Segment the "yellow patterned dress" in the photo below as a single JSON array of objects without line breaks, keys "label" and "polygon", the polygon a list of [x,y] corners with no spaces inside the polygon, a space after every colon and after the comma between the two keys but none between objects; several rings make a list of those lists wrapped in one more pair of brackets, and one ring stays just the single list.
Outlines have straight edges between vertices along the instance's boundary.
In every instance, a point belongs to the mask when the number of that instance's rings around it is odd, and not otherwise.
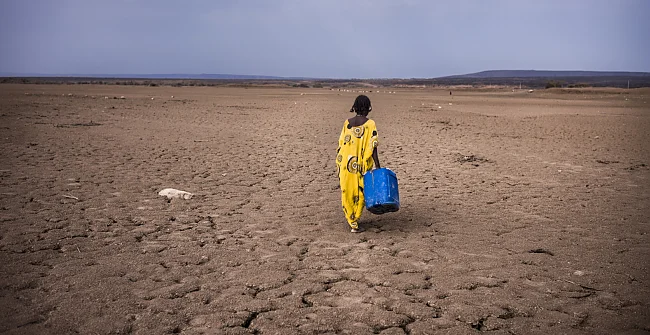
[{"label": "yellow patterned dress", "polygon": [[343,210],[349,224],[352,229],[358,229],[358,221],[362,213],[364,207],[363,184],[363,174],[372,169],[374,162],[372,155],[374,150],[378,144],[378,137],[375,122],[371,120],[366,121],[363,125],[356,127],[352,127],[346,119],[339,140],[336,160],[342,195],[342,200]]}]

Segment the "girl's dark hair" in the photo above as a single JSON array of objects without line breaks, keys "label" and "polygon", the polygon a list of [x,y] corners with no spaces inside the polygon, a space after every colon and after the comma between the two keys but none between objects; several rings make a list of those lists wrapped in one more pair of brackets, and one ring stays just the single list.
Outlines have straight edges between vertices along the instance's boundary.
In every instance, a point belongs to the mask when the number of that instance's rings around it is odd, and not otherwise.
[{"label": "girl's dark hair", "polygon": [[359,95],[355,100],[355,101],[350,111],[350,112],[354,112],[358,115],[367,115],[372,109],[370,100],[367,96],[363,95]]}]

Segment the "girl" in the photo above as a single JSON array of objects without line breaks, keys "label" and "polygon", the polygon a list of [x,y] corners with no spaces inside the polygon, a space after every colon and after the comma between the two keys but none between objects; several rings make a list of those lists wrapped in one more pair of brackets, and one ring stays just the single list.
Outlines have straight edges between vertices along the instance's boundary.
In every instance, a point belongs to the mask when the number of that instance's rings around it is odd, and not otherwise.
[{"label": "girl", "polygon": [[372,108],[369,98],[364,95],[358,95],[350,111],[357,115],[345,121],[339,140],[336,160],[342,196],[343,211],[351,228],[351,232],[355,233],[360,231],[358,221],[364,208],[363,185],[363,175],[374,167],[380,168],[377,150],[378,138],[375,122],[367,117]]}]

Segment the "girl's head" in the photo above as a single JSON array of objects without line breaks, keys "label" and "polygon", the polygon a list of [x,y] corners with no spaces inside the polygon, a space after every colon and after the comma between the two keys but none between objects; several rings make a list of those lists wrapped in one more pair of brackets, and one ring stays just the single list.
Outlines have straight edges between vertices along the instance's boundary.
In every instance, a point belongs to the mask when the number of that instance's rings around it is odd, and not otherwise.
[{"label": "girl's head", "polygon": [[372,109],[370,100],[367,96],[363,95],[359,95],[355,100],[355,101],[350,111],[350,112],[354,112],[358,115],[367,116],[368,114]]}]

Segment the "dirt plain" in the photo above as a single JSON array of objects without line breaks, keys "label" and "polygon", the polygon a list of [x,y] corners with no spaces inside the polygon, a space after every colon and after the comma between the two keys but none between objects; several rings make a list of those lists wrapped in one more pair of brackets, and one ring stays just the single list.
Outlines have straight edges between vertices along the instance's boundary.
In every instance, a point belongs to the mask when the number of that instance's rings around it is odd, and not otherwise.
[{"label": "dirt plain", "polygon": [[[461,90],[389,89],[369,93],[379,131],[381,164],[398,173],[402,206],[399,212],[378,216],[365,212],[360,223],[366,232],[350,234],[342,214],[334,159],[339,131],[358,92],[287,88],[145,87],[106,85],[6,85],[0,86],[0,334],[471,334],[647,334],[650,330],[650,213],[650,89],[561,91]],[[191,200],[166,199],[156,194],[167,186],[195,193]]]}]

